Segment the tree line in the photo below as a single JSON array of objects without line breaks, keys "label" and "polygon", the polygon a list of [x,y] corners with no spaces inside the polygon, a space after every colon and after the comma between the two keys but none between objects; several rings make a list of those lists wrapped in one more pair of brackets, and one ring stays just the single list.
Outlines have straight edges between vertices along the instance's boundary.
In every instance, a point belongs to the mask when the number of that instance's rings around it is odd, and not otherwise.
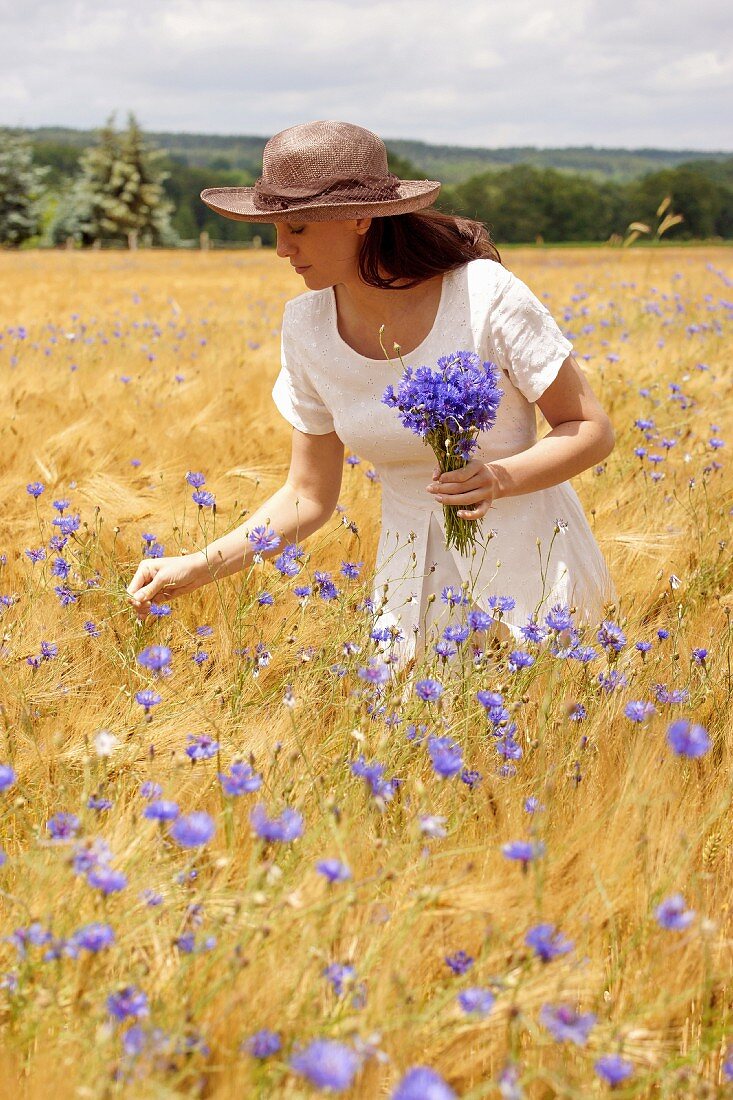
[{"label": "tree line", "polygon": [[[22,135],[0,130],[0,243],[6,246],[74,244],[87,247],[100,240],[174,247],[197,240],[203,232],[217,241],[274,243],[273,225],[232,221],[214,214],[198,198],[204,187],[252,185],[259,169],[234,169],[224,157],[214,157],[208,165],[190,165],[184,155],[170,155],[151,146],[132,113],[125,129],[117,131],[113,116],[97,133],[97,141],[85,149],[55,141],[33,141]],[[629,181],[598,180],[590,176],[524,164],[481,172],[460,183],[443,186],[436,207],[446,212],[475,218],[488,225],[497,243],[628,241],[633,223],[651,232],[663,201],[671,213],[663,224],[668,239],[733,239],[733,157],[723,160],[699,160],[649,173]],[[389,151],[390,169],[403,178],[426,178],[410,161]]]}]

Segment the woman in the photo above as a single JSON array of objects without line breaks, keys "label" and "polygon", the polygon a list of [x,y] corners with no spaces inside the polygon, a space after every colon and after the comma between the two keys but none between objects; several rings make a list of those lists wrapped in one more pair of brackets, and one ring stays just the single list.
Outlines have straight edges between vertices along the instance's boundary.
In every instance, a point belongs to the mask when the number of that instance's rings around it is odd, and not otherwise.
[{"label": "woman", "polygon": [[[253,188],[212,188],[201,193],[204,203],[228,218],[276,224],[278,256],[287,259],[304,281],[307,292],[287,303],[282,327],[282,367],[272,394],[277,407],[293,427],[291,464],[286,483],[241,526],[194,555],[144,560],[127,588],[139,616],[145,616],[154,597],[175,597],[248,566],[256,550],[247,536],[258,526],[269,526],[290,542],[308,537],[333,516],[341,485],[345,446],[373,463],[381,475],[383,511],[374,592],[379,627],[399,645],[399,663],[423,649],[430,630],[455,607],[470,606],[501,612],[493,631],[521,638],[520,628],[558,603],[575,607],[580,617],[596,622],[615,593],[610,575],[568,478],[603,460],[614,447],[614,430],[571,353],[572,347],[543,305],[522,282],[505,269],[483,225],[427,210],[441,187],[435,181],[401,181],[388,171],[385,146],[372,132],[341,122],[314,122],[287,129],[266,143],[262,176]],[[387,385],[397,380],[402,366],[384,353],[398,346],[405,365],[434,365],[442,354],[469,349],[500,367],[503,395],[494,429],[480,435],[474,458],[461,471],[436,476],[432,454],[380,399]],[[442,517],[443,504],[480,525],[478,553],[468,558],[445,548]],[[552,430],[536,441],[535,402]]]}]

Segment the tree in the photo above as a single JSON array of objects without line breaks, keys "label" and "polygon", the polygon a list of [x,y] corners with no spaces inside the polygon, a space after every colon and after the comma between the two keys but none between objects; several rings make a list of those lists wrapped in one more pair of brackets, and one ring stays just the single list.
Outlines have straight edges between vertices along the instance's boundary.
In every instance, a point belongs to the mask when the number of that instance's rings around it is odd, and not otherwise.
[{"label": "tree", "polygon": [[166,175],[157,166],[162,154],[147,145],[135,116],[130,113],[126,132],[118,133],[114,128],[114,114],[98,133],[98,142],[84,151],[80,160],[81,173],[62,200],[52,232],[56,242],[72,235],[86,245],[103,238],[127,241],[132,247],[136,244],[176,244],[176,235],[170,224],[172,205],[164,198],[163,185]]},{"label": "tree", "polygon": [[38,234],[40,227],[43,182],[48,170],[33,164],[33,147],[27,138],[13,135],[4,129],[0,134],[0,244],[16,247]]}]

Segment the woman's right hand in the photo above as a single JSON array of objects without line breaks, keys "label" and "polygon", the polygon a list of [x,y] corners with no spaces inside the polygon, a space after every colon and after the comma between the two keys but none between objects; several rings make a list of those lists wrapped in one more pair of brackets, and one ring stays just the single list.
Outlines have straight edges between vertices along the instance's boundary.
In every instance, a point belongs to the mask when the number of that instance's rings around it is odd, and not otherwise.
[{"label": "woman's right hand", "polygon": [[134,607],[138,618],[145,618],[149,613],[151,603],[156,599],[168,599],[187,594],[202,586],[207,578],[202,575],[200,555],[192,555],[188,556],[152,558],[141,561],[131,581],[126,590]]}]

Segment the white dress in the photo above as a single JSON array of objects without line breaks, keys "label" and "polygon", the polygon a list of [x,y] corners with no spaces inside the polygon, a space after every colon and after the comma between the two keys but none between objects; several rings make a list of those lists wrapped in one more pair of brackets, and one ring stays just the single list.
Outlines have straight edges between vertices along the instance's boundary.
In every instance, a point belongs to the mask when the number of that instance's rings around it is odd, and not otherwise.
[{"label": "white dress", "polygon": [[[557,602],[577,608],[576,622],[600,620],[604,601],[618,598],[606,564],[575,492],[568,481],[537,492],[498,499],[479,525],[481,546],[470,557],[445,548],[442,506],[426,492],[436,461],[432,450],[400,423],[397,412],[380,401],[386,387],[397,382],[402,370],[399,361],[373,360],[356,353],[338,334],[335,292],[331,288],[302,294],[286,304],[282,329],[282,366],[271,396],[284,418],[303,433],[322,434],[334,431],[353,453],[371,462],[380,475],[382,490],[382,525],[374,582],[374,601],[379,610],[378,626],[399,626],[405,637],[401,644],[400,663],[425,647],[426,633],[448,621],[449,610],[441,595],[446,587],[468,583],[469,604],[491,612],[490,596],[512,597],[516,605],[499,617],[518,642],[523,638],[518,629],[531,617],[540,620]],[[442,355],[467,349],[500,367],[499,383],[504,392],[494,428],[481,434],[474,458],[489,462],[524,450],[536,441],[535,401],[551,383],[572,348],[547,309],[520,279],[493,260],[478,258],[443,276],[441,299],[433,327],[419,347],[402,358],[406,366],[434,366]]]}]

